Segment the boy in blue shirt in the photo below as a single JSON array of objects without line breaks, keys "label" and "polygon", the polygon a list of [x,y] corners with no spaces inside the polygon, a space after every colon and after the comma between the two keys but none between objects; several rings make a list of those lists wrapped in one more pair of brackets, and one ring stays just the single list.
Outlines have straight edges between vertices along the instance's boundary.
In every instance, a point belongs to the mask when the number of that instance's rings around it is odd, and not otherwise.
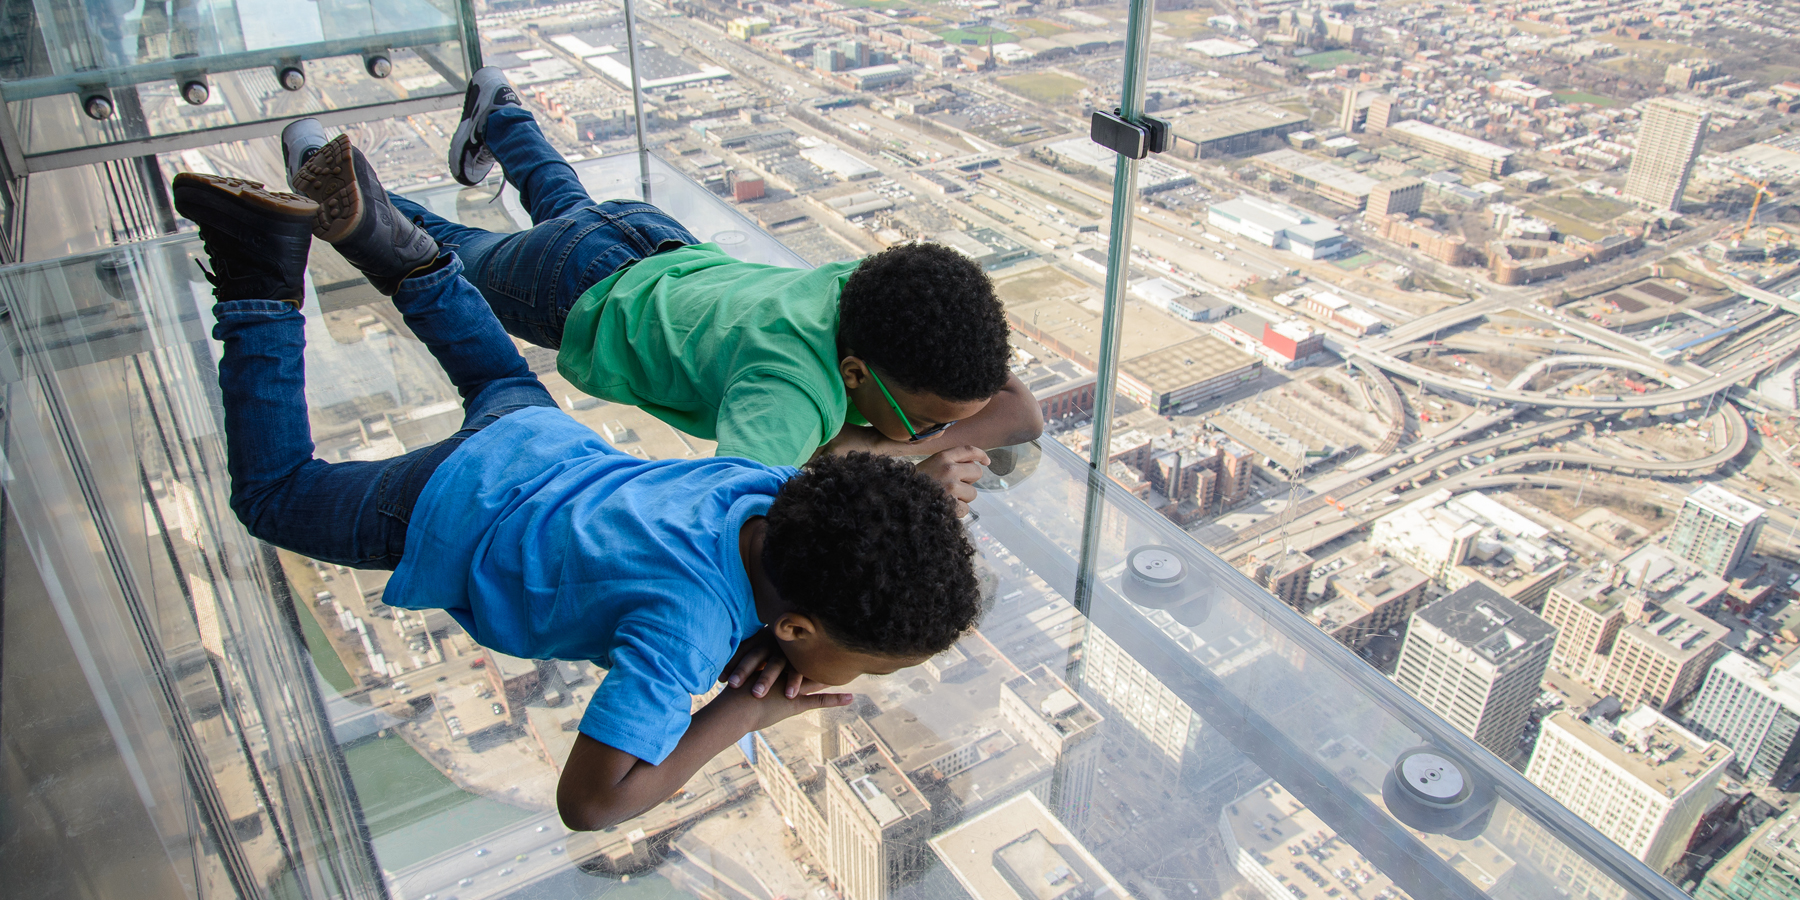
[{"label": "boy in blue shirt", "polygon": [[[176,209],[198,225],[210,259],[233,510],[254,536],[329,563],[395,570],[383,600],[396,608],[444,608],[482,645],[523,658],[591,659],[610,668],[585,713],[558,788],[558,808],[570,828],[597,829],[631,818],[673,794],[702,764],[746,734],[806,710],[847,704],[850,696],[820,689],[913,665],[945,649],[972,626],[979,610],[972,549],[956,517],[985,456],[973,447],[941,452],[917,469],[896,459],[861,453],[823,457],[802,471],[733,458],[645,461],[614,449],[556,407],[450,252],[420,254],[428,235],[395,211],[359,153],[345,167],[320,157],[314,177],[334,184],[331,204],[321,205],[238,179],[182,173],[172,183]],[[452,438],[391,460],[328,463],[314,458],[304,394],[302,279],[310,238],[315,232],[386,291],[461,393],[467,418]],[[690,717],[691,696],[709,691],[716,679],[731,685]]]}]

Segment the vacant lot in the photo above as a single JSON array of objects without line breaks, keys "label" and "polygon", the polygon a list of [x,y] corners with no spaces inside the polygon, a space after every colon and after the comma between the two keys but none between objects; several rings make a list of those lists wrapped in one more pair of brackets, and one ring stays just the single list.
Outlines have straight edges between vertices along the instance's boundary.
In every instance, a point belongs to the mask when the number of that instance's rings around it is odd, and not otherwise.
[{"label": "vacant lot", "polygon": [[1608,233],[1606,229],[1562,212],[1540,205],[1529,209],[1530,214],[1549,222],[1560,232],[1589,240],[1598,240]]},{"label": "vacant lot", "polygon": [[1609,197],[1582,193],[1560,195],[1544,199],[1539,203],[1542,207],[1566,214],[1596,224],[1607,222],[1632,209],[1631,204]]},{"label": "vacant lot", "polygon": [[1078,79],[1052,72],[1042,72],[997,78],[1001,85],[1014,92],[1031,99],[1047,103],[1061,103],[1072,99],[1089,85]]},{"label": "vacant lot", "polygon": [[1042,19],[1034,19],[1012,20],[1012,25],[1029,29],[1038,37],[1048,37],[1072,30],[1068,27]]}]

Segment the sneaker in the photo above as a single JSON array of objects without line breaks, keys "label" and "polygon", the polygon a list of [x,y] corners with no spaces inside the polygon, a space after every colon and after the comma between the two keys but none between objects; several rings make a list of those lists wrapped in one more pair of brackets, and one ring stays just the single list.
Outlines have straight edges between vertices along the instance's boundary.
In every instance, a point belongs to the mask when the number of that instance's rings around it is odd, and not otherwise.
[{"label": "sneaker", "polygon": [[180,215],[196,223],[213,269],[202,267],[218,301],[253,299],[283,300],[301,306],[304,296],[303,275],[319,205],[306,197],[268,190],[261,183],[230,177],[185,172],[175,175],[171,188],[173,203]]},{"label": "sneaker", "polygon": [[294,176],[296,189],[319,203],[313,234],[330,243],[383,294],[392,297],[405,277],[435,261],[440,253],[437,241],[393,206],[368,161],[350,142],[347,135],[341,134],[324,145]]},{"label": "sneaker", "polygon": [[484,67],[477,70],[467,86],[461,120],[451,140],[448,161],[454,179],[465,186],[481,184],[492,168],[496,160],[486,145],[486,122],[489,114],[499,107],[523,105],[501,70],[495,67]]},{"label": "sneaker", "polygon": [[329,141],[323,127],[317,119],[308,117],[297,120],[286,126],[281,133],[285,167],[289,185],[294,188],[296,175],[308,159]]}]

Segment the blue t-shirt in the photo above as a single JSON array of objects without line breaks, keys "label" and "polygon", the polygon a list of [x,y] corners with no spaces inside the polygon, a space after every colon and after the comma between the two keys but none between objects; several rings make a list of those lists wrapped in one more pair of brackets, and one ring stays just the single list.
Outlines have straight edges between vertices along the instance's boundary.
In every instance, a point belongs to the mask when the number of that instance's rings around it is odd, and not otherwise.
[{"label": "blue t-shirt", "polygon": [[509,414],[470,438],[436,469],[418,499],[408,529],[404,555],[386,589],[384,602],[405,609],[444,608],[482,645],[524,659],[589,659],[610,669],[584,713],[579,729],[594,739],[653,764],[661,764],[689,725],[691,696],[710,690],[738,644],[761,628],[739,551],[739,532],[746,519],[766,513],[779,487],[797,471],[734,458],[647,461],[621,452],[556,408],[532,407]]}]

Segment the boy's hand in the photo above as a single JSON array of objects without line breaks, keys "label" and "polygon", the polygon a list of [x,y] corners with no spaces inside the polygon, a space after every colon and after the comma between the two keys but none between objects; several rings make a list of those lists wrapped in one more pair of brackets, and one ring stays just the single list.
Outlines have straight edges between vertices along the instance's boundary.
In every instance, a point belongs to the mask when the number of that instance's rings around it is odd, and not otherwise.
[{"label": "boy's hand", "polygon": [[944,487],[956,501],[956,513],[959,517],[969,514],[968,504],[976,498],[977,492],[973,484],[985,475],[982,466],[990,462],[986,452],[974,446],[965,445],[941,451],[919,463],[917,469]]},{"label": "boy's hand", "polygon": [[806,678],[788,663],[771,631],[766,627],[741,643],[718,679],[733,688],[747,687],[754,697],[764,697],[781,680],[785,681],[784,696],[789,699],[797,697]]},{"label": "boy's hand", "polygon": [[765,729],[795,715],[817,709],[847,706],[852,702],[852,695],[845,693],[818,693],[828,686],[809,679],[801,679],[795,691],[787,696],[756,696],[747,688],[727,688],[707,704],[708,709],[715,708],[744,733]]}]

